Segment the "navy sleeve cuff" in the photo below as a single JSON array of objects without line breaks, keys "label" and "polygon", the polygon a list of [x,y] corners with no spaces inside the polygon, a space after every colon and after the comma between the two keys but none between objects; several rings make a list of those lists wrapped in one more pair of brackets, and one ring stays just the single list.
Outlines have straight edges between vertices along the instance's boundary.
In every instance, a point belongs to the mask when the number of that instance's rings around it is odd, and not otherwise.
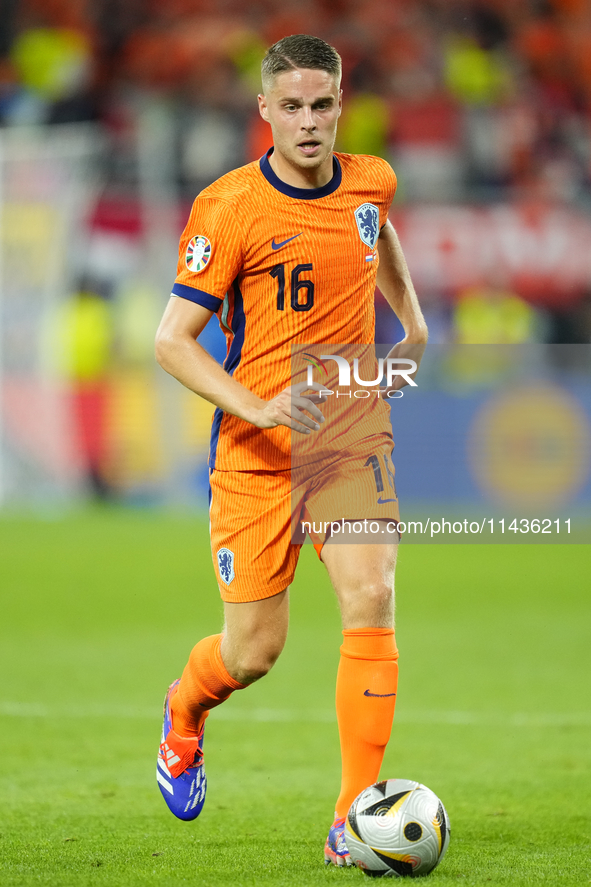
[{"label": "navy sleeve cuff", "polygon": [[214,312],[218,311],[222,304],[223,300],[199,289],[176,282],[172,289],[172,294],[196,303]]}]

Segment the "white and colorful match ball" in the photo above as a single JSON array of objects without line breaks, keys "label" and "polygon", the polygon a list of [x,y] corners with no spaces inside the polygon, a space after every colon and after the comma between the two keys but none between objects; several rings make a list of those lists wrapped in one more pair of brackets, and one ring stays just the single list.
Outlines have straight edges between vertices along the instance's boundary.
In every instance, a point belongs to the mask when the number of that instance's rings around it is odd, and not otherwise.
[{"label": "white and colorful match ball", "polygon": [[403,779],[390,779],[375,784],[367,788],[353,801],[347,816],[345,828],[345,839],[351,858],[358,867],[370,876],[417,876],[427,874],[437,866],[446,853],[450,838],[449,818],[441,801],[429,788],[417,782]]}]

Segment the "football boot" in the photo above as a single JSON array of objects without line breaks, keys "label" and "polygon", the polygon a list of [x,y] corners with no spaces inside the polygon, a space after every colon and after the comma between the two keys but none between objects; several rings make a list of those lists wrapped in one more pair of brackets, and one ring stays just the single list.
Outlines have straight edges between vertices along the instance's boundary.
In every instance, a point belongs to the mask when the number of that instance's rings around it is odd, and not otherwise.
[{"label": "football boot", "polygon": [[329,831],[324,850],[324,854],[325,864],[333,864],[337,866],[351,866],[354,864],[347,848],[344,835],[345,819],[335,819]]},{"label": "football boot", "polygon": [[184,737],[173,731],[170,709],[170,701],[180,683],[178,679],[169,687],[164,704],[164,718],[161,741],[158,752],[156,776],[159,788],[170,810],[177,818],[187,821],[196,819],[200,814],[204,804],[207,785],[203,759],[203,747],[204,725],[197,737]]}]

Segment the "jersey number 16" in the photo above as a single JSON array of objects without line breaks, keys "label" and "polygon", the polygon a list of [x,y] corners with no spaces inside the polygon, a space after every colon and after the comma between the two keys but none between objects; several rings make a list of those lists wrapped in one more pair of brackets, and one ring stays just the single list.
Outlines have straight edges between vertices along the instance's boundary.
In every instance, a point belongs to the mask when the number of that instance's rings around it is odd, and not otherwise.
[{"label": "jersey number 16", "polygon": [[[301,279],[300,274],[305,271],[309,271],[313,270],[313,265],[310,263],[296,265],[291,272],[291,306],[294,311],[308,311],[313,307],[314,301],[314,282],[308,279]],[[274,266],[269,273],[272,277],[277,279],[278,284],[277,299],[277,309],[283,311],[285,307],[285,298],[286,272],[284,264],[279,264]],[[305,300],[301,301],[303,294],[299,295],[301,290],[305,290]]]}]

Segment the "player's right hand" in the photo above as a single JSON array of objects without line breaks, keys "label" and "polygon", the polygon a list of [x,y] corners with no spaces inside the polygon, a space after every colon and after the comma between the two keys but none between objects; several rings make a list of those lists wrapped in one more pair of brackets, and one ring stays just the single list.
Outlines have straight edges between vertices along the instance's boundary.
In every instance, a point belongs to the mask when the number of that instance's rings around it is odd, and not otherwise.
[{"label": "player's right hand", "polygon": [[280,425],[284,425],[299,433],[306,434],[319,430],[320,424],[324,422],[324,417],[316,405],[327,401],[327,397],[320,394],[310,394],[302,396],[303,391],[327,391],[326,387],[316,382],[302,382],[293,386],[289,386],[273,399],[268,402],[253,421],[256,427],[263,428],[271,428]]}]

